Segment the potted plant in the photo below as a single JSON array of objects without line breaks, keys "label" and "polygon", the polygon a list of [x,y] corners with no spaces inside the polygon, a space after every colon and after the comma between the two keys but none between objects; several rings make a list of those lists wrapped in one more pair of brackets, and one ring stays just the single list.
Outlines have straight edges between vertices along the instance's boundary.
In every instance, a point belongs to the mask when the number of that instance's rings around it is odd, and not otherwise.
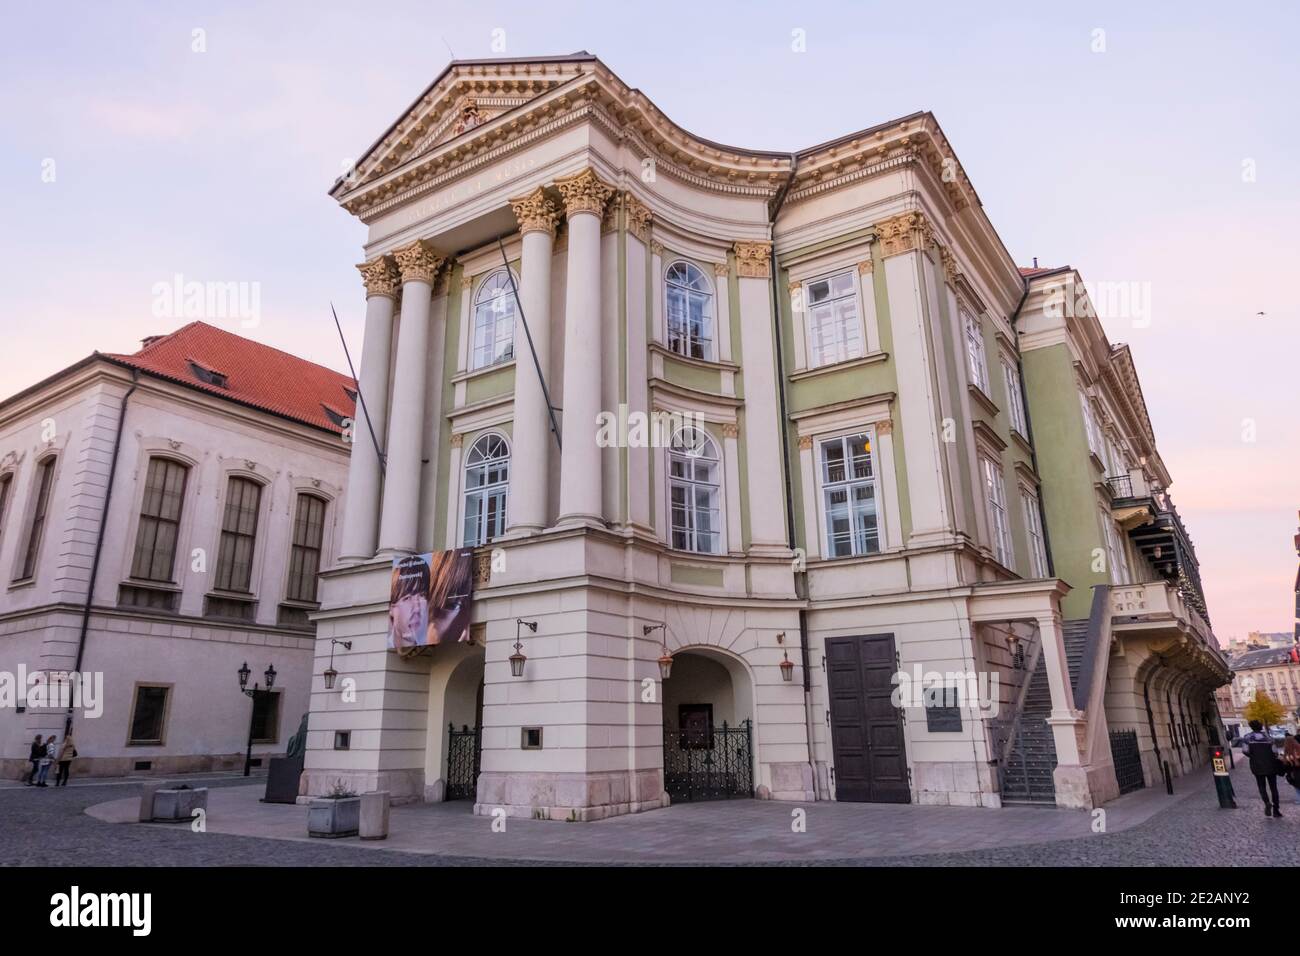
[{"label": "potted plant", "polygon": [[208,788],[193,788],[185,783],[175,787],[160,789],[154,795],[152,820],[156,822],[188,822],[192,820],[196,810],[202,810],[206,812]]},{"label": "potted plant", "polygon": [[357,793],[344,785],[341,781],[337,781],[328,794],[313,799],[310,804],[308,817],[309,837],[336,838],[356,836],[359,831],[361,799]]}]

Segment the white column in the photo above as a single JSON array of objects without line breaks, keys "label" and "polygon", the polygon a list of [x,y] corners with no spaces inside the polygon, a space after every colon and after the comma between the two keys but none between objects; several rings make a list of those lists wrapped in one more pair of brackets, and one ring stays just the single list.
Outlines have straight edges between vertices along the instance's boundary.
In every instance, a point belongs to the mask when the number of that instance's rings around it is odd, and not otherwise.
[{"label": "white column", "polygon": [[1047,720],[1052,729],[1056,747],[1058,765],[1077,765],[1081,763],[1077,728],[1083,725],[1082,717],[1075,704],[1064,646],[1060,617],[1040,617],[1037,622],[1040,634],[1041,650],[1049,683],[1052,705],[1051,713]]},{"label": "white column", "polygon": [[419,516],[419,496],[422,461],[426,375],[430,337],[430,317],[433,279],[445,259],[418,240],[394,251],[403,284],[398,349],[394,371],[393,396],[386,449],[387,461],[379,540],[380,551],[390,553],[413,552],[417,544]]},{"label": "white column", "polygon": [[597,417],[601,409],[601,255],[601,223],[604,205],[614,190],[588,169],[556,184],[564,198],[569,226],[565,321],[563,419],[559,524],[602,524],[601,449],[596,445]]},{"label": "white column", "polygon": [[547,526],[549,451],[553,441],[545,394],[537,370],[537,362],[544,371],[550,369],[550,302],[553,243],[558,216],[554,205],[539,188],[528,197],[510,201],[522,232],[522,258],[519,296],[524,318],[531,334],[532,351],[521,320],[515,330],[515,378],[513,438],[508,515],[508,533],[521,535],[535,534]]},{"label": "white column", "polygon": [[740,466],[738,442],[739,428],[736,423],[725,423],[720,426],[723,437],[723,461],[725,477],[725,498],[727,521],[727,532],[726,551],[735,554],[743,553],[741,526],[740,477]]},{"label": "white column", "polygon": [[814,448],[814,439],[810,436],[800,436],[798,440],[799,458],[805,526],[805,539],[806,555],[809,560],[819,559],[821,554],[822,531],[819,520],[820,491],[817,484]]},{"label": "white column", "polygon": [[876,441],[879,458],[880,492],[883,499],[884,517],[884,534],[881,544],[883,549],[902,548],[904,544],[899,498],[900,490],[893,445],[893,420],[883,420],[875,424]]},{"label": "white column", "polygon": [[771,243],[762,241],[735,243],[741,330],[741,364],[744,374],[745,414],[750,512],[751,552],[778,555],[789,555],[780,462],[783,454],[786,423],[781,421],[776,398],[780,384],[777,380],[773,336],[773,304],[770,285]]},{"label": "white column", "polygon": [[360,561],[373,557],[378,547],[379,510],[382,475],[376,444],[385,442],[388,413],[389,375],[395,299],[398,293],[399,277],[395,269],[382,256],[358,266],[367,290],[366,319],[358,385],[360,392],[353,417],[351,453],[340,546],[341,560]]}]

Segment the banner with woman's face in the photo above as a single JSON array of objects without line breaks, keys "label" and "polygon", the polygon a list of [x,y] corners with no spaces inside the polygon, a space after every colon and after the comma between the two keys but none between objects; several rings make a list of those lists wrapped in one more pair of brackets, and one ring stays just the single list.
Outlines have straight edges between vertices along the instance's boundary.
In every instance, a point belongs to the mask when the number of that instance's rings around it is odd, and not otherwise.
[{"label": "banner with woman's face", "polygon": [[393,649],[434,645],[448,641],[465,642],[469,641],[470,607],[472,584],[472,549],[460,549],[394,558],[390,598],[388,648]]}]

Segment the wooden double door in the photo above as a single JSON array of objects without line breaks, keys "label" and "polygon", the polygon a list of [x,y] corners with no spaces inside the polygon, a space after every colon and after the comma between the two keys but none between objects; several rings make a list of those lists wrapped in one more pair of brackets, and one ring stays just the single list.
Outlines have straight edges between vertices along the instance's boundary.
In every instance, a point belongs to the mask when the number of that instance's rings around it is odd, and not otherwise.
[{"label": "wooden double door", "polygon": [[894,676],[898,668],[893,634],[827,638],[826,657],[836,792],[838,801],[861,802],[910,803],[910,794],[901,710],[893,706]]}]

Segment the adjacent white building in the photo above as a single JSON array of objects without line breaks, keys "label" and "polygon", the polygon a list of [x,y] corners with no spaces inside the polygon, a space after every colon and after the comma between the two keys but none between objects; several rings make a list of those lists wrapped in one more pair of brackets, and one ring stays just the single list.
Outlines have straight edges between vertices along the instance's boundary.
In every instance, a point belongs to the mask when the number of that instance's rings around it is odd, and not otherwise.
[{"label": "adjacent white building", "polygon": [[[252,717],[255,759],[282,752],[307,709],[314,628],[307,615],[318,606],[316,569],[335,560],[348,451],[344,428],[354,411],[349,379],[333,371],[198,321],[167,335],[150,337],[135,354],[96,353],[0,403],[0,674],[55,686],[55,696],[24,688],[0,710],[0,752],[6,777],[25,772],[28,744],[35,734],[63,736],[70,717],[79,753],[74,774],[168,773],[237,767],[243,760]],[[56,696],[75,673],[93,677],[103,699],[74,701]],[[250,688],[275,667],[273,693],[254,704],[240,692],[237,672],[247,662]]]}]

